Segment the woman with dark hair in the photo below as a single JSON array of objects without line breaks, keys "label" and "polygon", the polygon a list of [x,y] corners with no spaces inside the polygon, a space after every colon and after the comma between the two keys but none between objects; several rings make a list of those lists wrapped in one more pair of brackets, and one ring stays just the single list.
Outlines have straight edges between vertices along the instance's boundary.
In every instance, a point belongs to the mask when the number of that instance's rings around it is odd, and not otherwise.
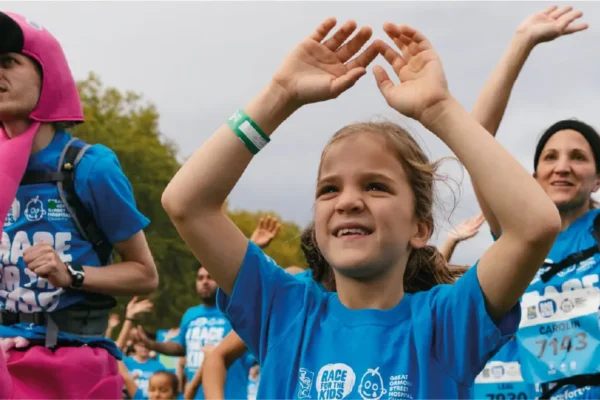
[{"label": "woman with dark hair", "polygon": [[[524,381],[530,384],[538,384],[543,398],[591,399],[600,397],[600,379],[598,364],[600,357],[600,330],[598,325],[600,257],[598,239],[600,210],[595,209],[591,195],[600,188],[600,136],[589,124],[573,119],[567,119],[555,123],[543,133],[537,144],[534,157],[534,177],[557,207],[561,216],[562,228],[548,256],[521,299],[522,318],[516,341],[512,341],[491,360],[475,382],[475,398],[501,393],[481,392],[479,383],[488,386],[499,379],[510,378],[506,374],[495,380],[494,371],[507,371],[510,366],[516,373],[519,367]],[[569,7],[551,7],[545,11],[532,15],[521,24],[509,48],[481,93],[473,112],[476,119],[492,134],[496,133],[507,105],[512,88],[529,54],[537,44],[586,29],[588,25],[574,23],[583,13],[574,11]],[[495,238],[500,238],[502,233],[496,217],[482,197],[478,195],[479,202]]]}]

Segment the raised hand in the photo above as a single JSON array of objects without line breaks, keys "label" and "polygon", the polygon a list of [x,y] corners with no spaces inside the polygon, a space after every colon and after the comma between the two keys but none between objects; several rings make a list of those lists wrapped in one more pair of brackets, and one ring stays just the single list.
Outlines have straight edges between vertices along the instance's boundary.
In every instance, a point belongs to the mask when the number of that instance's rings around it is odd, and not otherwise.
[{"label": "raised hand", "polygon": [[143,329],[139,324],[136,330],[135,328],[135,335],[134,333],[135,339],[135,341],[139,341],[148,347],[148,346],[152,341],[148,338]]},{"label": "raised hand", "polygon": [[115,313],[111,313],[109,317],[108,324],[108,325],[110,328],[114,328],[119,325],[120,321],[120,319],[119,315]]},{"label": "raised hand", "polygon": [[281,225],[274,216],[264,216],[266,217],[261,217],[257,226],[250,238],[250,240],[260,247],[263,248],[267,247],[275,236],[277,235],[280,229]]},{"label": "raised hand", "polygon": [[454,240],[458,242],[469,239],[473,237],[478,233],[481,226],[485,220],[485,218],[482,214],[475,217],[468,219],[464,221],[453,229],[448,233],[448,238]]},{"label": "raised hand", "polygon": [[132,319],[136,317],[138,314],[151,311],[153,307],[153,303],[147,299],[137,302],[137,296],[132,298],[128,304],[126,310],[126,318]]},{"label": "raised hand", "polygon": [[378,54],[377,46],[378,42],[372,44],[352,60],[371,37],[373,31],[368,27],[361,27],[355,36],[344,44],[357,28],[355,21],[349,21],[343,24],[329,39],[324,40],[336,24],[335,18],[328,18],[308,37],[301,42],[285,59],[273,77],[273,83],[283,88],[288,95],[291,103],[298,107],[306,104],[313,103],[335,98],[355,84],[366,72],[365,68],[369,65]]},{"label": "raised hand", "polygon": [[376,66],[373,71],[379,88],[387,103],[402,114],[422,122],[425,112],[451,97],[449,92],[447,83],[440,59],[430,43],[423,34],[406,25],[398,26],[389,22],[384,24],[384,30],[403,54],[401,54],[383,42],[379,43],[377,48],[392,67],[400,80],[399,85],[392,82],[387,73],[382,67]]},{"label": "raised hand", "polygon": [[553,40],[559,37],[581,31],[587,29],[588,25],[584,23],[573,23],[578,19],[584,15],[581,11],[573,11],[573,6],[567,6],[559,8],[556,6],[552,6],[543,11],[532,15],[525,19],[517,29],[517,33],[524,34],[536,44]]}]

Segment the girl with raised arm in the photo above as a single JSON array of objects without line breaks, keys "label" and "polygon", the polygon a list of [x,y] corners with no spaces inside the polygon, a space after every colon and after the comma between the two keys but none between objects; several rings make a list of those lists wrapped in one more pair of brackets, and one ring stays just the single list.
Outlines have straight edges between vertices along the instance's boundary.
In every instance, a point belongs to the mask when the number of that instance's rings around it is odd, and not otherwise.
[{"label": "girl with raised arm", "polygon": [[[486,362],[515,332],[520,316],[518,300],[545,257],[560,227],[557,210],[531,176],[451,97],[437,52],[423,35],[410,27],[386,23],[383,28],[403,54],[377,40],[354,58],[372,34],[366,26],[344,44],[357,27],[351,20],[326,40],[337,21],[328,18],[290,53],[264,90],[213,134],[178,172],[163,194],[163,205],[197,258],[212,274],[220,286],[217,303],[262,366],[258,398],[353,398],[378,399],[383,397],[452,398],[471,382]],[[433,230],[432,203],[435,168],[409,134],[393,123],[366,123],[347,126],[336,133],[323,152],[318,173],[314,217],[316,245],[334,271],[337,293],[324,292],[311,281],[301,281],[283,271],[255,245],[250,243],[222,211],[222,205],[254,155],[265,145],[276,128],[301,106],[335,98],[360,79],[379,51],[391,65],[402,83],[394,84],[381,66],[374,69],[375,81],[388,104],[400,113],[417,120],[446,143],[459,157],[498,217],[505,234],[484,253],[480,261],[454,284],[439,284],[426,291],[411,290],[425,282],[454,282],[443,258],[427,243]]]},{"label": "girl with raised arm", "polygon": [[[590,126],[578,120],[562,120],[547,128],[538,141],[534,156],[534,177],[558,210],[562,220],[562,229],[546,260],[531,266],[537,270],[521,301],[523,315],[517,339],[490,361],[489,370],[495,365],[519,363],[523,381],[541,386],[541,398],[600,399],[600,377],[598,363],[600,356],[600,329],[598,325],[600,257],[598,240],[600,236],[600,210],[595,209],[590,195],[600,187],[600,135]],[[538,44],[587,29],[587,24],[578,22],[583,13],[568,6],[559,8],[555,6],[530,16],[520,25],[507,51],[487,82],[473,110],[473,115],[493,136],[497,132],[515,82],[529,55]],[[478,183],[474,182],[481,207],[495,237],[503,237],[506,233]],[[499,390],[482,392],[479,383],[486,383],[487,389],[494,376],[490,375],[486,380],[482,375],[476,380],[475,393],[477,399],[486,395],[510,395]]]}]

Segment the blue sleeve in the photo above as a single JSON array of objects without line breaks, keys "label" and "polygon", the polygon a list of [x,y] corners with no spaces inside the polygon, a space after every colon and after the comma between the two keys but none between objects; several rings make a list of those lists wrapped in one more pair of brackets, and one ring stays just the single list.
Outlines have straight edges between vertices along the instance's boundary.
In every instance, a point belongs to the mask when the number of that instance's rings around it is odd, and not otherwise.
[{"label": "blue sleeve", "polygon": [[512,338],[518,327],[520,321],[521,309],[518,303],[496,324],[490,317],[486,309],[483,295],[477,275],[477,265],[471,268],[454,285],[442,285],[432,290],[431,304],[434,320],[434,335],[433,342],[435,357],[445,371],[458,383],[469,386],[488,361],[507,342]]},{"label": "blue sleeve", "polygon": [[261,363],[264,359],[269,349],[285,338],[287,331],[294,326],[293,322],[298,318],[303,318],[306,311],[306,302],[317,296],[309,292],[314,286],[302,281],[287,273],[280,267],[257,246],[253,243],[249,242],[248,248],[233,289],[231,296],[227,296],[220,288],[217,293],[217,303],[221,311],[229,320],[234,330],[238,334]]},{"label": "blue sleeve", "polygon": [[77,170],[82,169],[84,183],[76,186],[77,192],[83,202],[90,211],[99,227],[111,243],[119,242],[128,239],[146,227],[149,221],[137,208],[131,184],[123,172],[115,153],[103,145],[94,145],[89,149],[81,160]]}]

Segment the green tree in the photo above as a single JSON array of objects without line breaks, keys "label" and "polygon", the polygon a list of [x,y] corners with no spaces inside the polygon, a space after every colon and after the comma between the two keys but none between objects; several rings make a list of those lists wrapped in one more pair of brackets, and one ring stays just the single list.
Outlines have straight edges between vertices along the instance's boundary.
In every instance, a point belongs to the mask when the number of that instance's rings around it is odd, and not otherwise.
[{"label": "green tree", "polygon": [[[141,319],[142,324],[150,329],[177,327],[183,313],[188,308],[199,303],[194,284],[197,270],[197,262],[177,232],[161,205],[161,194],[180,166],[177,160],[177,149],[173,142],[165,138],[159,131],[159,114],[154,105],[145,101],[141,95],[130,91],[122,92],[115,88],[105,87],[97,75],[90,73],[89,77],[78,84],[86,121],[73,129],[73,134],[89,143],[100,143],[112,149],[118,157],[124,171],[132,184],[138,207],[152,221],[145,232],[159,271],[160,283],[158,290],[150,297],[155,304],[154,311]],[[265,251],[283,266],[295,265],[302,266],[306,265],[299,248],[300,227],[295,224],[283,222],[281,232]],[[246,235],[250,236],[263,212],[252,212],[234,210],[227,213]],[[119,304],[115,311],[122,315],[129,298],[118,298]]]}]

